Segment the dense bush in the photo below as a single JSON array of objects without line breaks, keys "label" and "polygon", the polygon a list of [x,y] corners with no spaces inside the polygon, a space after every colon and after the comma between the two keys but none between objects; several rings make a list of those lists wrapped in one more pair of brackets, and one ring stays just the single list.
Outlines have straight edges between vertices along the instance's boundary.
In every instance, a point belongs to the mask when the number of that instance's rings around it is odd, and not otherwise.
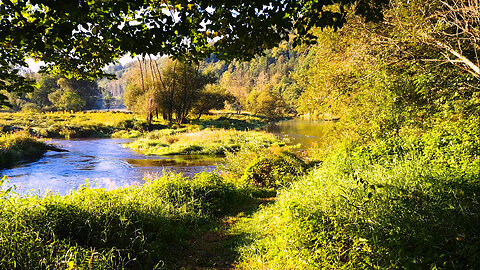
[{"label": "dense bush", "polygon": [[259,156],[250,162],[246,168],[243,176],[240,181],[246,183],[262,187],[277,187],[286,186],[296,180],[306,172],[308,167],[306,163],[290,152],[284,151],[280,153],[271,152],[265,155]]},{"label": "dense bush", "polygon": [[480,172],[478,146],[480,132],[477,119],[469,119],[437,128],[420,136],[377,142],[366,147],[344,148],[326,158],[322,165],[313,170],[310,174],[283,191],[274,204],[257,212],[251,222],[244,224],[246,231],[254,231],[253,243],[242,250],[240,268],[257,269],[393,269],[475,269],[480,263],[480,216],[478,196],[480,189]]}]

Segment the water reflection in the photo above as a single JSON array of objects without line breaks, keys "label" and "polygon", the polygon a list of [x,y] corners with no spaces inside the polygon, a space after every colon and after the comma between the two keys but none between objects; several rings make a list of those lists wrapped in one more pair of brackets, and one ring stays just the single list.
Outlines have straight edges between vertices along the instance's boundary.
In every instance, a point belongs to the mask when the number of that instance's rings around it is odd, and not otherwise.
[{"label": "water reflection", "polygon": [[281,138],[287,139],[290,144],[300,144],[302,148],[307,148],[317,143],[321,140],[326,138],[327,131],[334,123],[331,121],[319,121],[296,119],[291,120],[281,121],[266,127],[266,131],[277,135]]}]

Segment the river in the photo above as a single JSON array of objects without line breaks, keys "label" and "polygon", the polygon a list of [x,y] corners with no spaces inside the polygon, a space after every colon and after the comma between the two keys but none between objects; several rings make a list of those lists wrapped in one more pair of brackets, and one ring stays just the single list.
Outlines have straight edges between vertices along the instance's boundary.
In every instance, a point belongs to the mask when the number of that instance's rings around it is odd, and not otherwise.
[{"label": "river", "polygon": [[268,132],[275,134],[279,137],[284,139],[290,144],[298,144],[302,150],[303,149],[311,147],[317,144],[321,140],[326,138],[327,126],[334,124],[330,121],[320,121],[297,119],[293,119],[291,120],[281,121],[267,126],[265,129]]},{"label": "river", "polygon": [[[163,171],[171,171],[189,176],[202,171],[214,171],[222,158],[208,158],[196,156],[146,156],[121,146],[129,140],[121,139],[79,139],[75,140],[53,140],[49,142],[69,152],[48,152],[39,160],[22,164],[10,169],[6,169],[0,172],[8,177],[8,182],[4,184],[4,188],[10,186],[16,186],[16,192],[21,194],[30,193],[41,193],[49,190],[56,193],[65,194],[85,184],[88,178],[89,186],[111,189],[133,185],[140,185],[145,177],[151,178],[155,175],[161,175]],[[280,122],[268,126],[264,129],[283,138],[287,137],[291,144],[300,144],[302,148],[307,148],[314,144],[323,136],[325,122],[320,122],[294,119]]]},{"label": "river", "polygon": [[207,159],[193,156],[187,157],[180,157],[170,156],[166,157],[156,156],[146,156],[121,146],[129,140],[119,139],[79,139],[75,140],[53,140],[49,142],[69,152],[54,152],[50,151],[37,161],[21,164],[13,168],[1,171],[1,174],[8,177],[8,182],[3,186],[16,186],[16,192],[21,194],[42,192],[46,189],[56,193],[65,194],[85,184],[87,179],[90,186],[110,189],[143,183],[144,176],[151,178],[155,175],[161,175],[163,171],[181,172],[185,175],[189,176],[202,171],[212,171],[216,169],[216,164],[220,159]]}]

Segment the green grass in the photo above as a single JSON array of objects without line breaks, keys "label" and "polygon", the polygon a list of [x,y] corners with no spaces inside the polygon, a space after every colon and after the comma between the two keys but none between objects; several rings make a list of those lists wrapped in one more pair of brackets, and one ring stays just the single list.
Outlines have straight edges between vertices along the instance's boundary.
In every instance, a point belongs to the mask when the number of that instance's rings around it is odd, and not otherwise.
[{"label": "green grass", "polygon": [[207,129],[193,132],[180,129],[174,130],[168,129],[151,132],[144,137],[138,139],[133,142],[125,145],[130,148],[148,155],[222,155],[227,151],[234,151],[238,150],[245,145],[256,145],[256,147],[264,148],[273,145],[281,145],[285,144],[272,135],[264,132],[225,130],[226,129],[215,130]]},{"label": "green grass", "polygon": [[48,146],[43,142],[33,137],[26,132],[18,132],[14,133],[6,133],[0,134],[0,169],[15,165],[18,162],[22,161],[35,159],[39,158],[48,150]]},{"label": "green grass", "polygon": [[254,193],[250,190],[237,188],[233,185],[224,182],[222,178],[214,174],[202,173],[191,179],[178,175],[168,174],[160,178],[149,180],[141,187],[131,187],[109,191],[85,187],[65,196],[49,194],[43,197],[33,196],[20,197],[14,194],[0,194],[0,269],[152,269],[156,268],[177,269],[190,264],[192,258],[185,253],[190,251],[191,242],[207,232],[214,230],[221,222],[222,217],[235,212],[245,204],[251,204]]},{"label": "green grass", "polygon": [[281,191],[275,203],[258,211],[253,218],[239,225],[240,230],[250,234],[252,243],[243,247],[238,265],[239,269],[473,269],[480,265],[480,202],[480,158],[478,154],[480,143],[480,128],[478,119],[471,119],[437,128],[420,136],[379,141],[368,146],[350,147],[338,150],[324,159],[323,163],[298,182]]},{"label": "green grass", "polygon": [[28,112],[22,112],[12,113],[0,112],[0,131],[7,132],[11,131],[26,130],[35,135],[46,138],[102,138],[106,137],[125,138],[134,138],[139,137],[150,130],[169,129],[185,129],[193,131],[208,128],[212,128],[244,130],[251,130],[262,126],[268,123],[268,119],[248,114],[235,114],[219,112],[211,115],[204,115],[200,120],[193,120],[188,123],[180,125],[169,123],[161,119],[155,119],[150,127],[146,122],[143,116],[132,114],[117,112],[48,112],[44,113]]},{"label": "green grass", "polygon": [[147,126],[146,122],[136,115],[124,113],[102,112],[58,112],[36,113],[32,112],[30,113],[0,113],[0,127],[3,131],[16,130],[27,130],[35,135],[47,138],[96,138],[109,137],[115,132],[122,130],[129,131],[133,130],[141,132],[147,130]]}]

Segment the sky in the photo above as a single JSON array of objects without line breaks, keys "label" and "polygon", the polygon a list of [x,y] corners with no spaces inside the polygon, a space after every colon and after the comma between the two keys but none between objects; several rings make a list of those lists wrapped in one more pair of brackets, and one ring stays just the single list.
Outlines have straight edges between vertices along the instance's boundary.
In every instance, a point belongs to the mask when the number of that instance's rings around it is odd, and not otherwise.
[{"label": "sky", "polygon": [[[26,61],[29,67],[29,69],[33,71],[34,72],[38,72],[41,66],[45,64],[43,61],[39,61],[37,62],[33,59],[28,57]],[[132,61],[134,61],[134,57],[133,59],[128,53],[127,55],[124,55],[121,59],[120,57],[119,62],[123,65]]]}]

